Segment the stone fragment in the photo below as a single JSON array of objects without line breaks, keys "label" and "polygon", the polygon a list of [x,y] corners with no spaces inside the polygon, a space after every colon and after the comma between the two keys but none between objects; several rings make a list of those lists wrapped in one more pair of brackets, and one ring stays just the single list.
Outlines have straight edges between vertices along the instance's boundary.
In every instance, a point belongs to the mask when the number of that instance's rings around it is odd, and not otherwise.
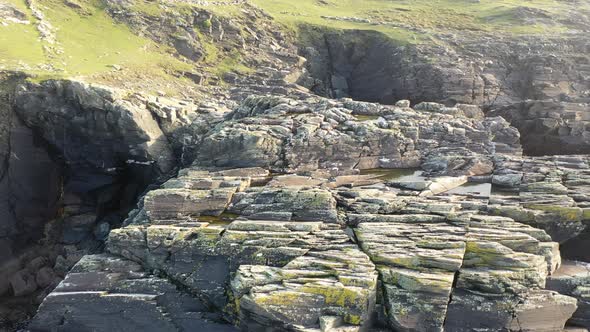
[{"label": "stone fragment", "polygon": [[44,288],[53,284],[58,278],[54,271],[49,267],[43,267],[37,272],[35,280],[37,284],[40,288]]},{"label": "stone fragment", "polygon": [[174,331],[191,329],[217,331],[237,331],[233,326],[222,323],[219,316],[209,312],[207,306],[199,300],[178,290],[175,285],[164,279],[156,277],[144,271],[139,264],[109,255],[90,255],[83,258],[73,269],[66,278],[43,302],[38,313],[28,326],[30,331],[59,330],[91,330],[102,331],[126,329],[130,330],[143,330]]},{"label": "stone fragment", "polygon": [[202,190],[180,189],[160,189],[149,192],[144,199],[144,207],[148,216],[152,221],[157,222],[157,220],[167,220],[185,217],[204,215],[211,215],[218,216],[227,208],[237,188],[224,188],[222,189]]},{"label": "stone fragment", "polygon": [[515,316],[510,327],[512,331],[556,331],[563,330],[567,321],[577,309],[577,301],[575,298],[563,295],[556,292],[546,291],[535,291],[529,293],[521,303],[516,307]]},{"label": "stone fragment", "polygon": [[35,280],[35,275],[26,270],[22,270],[14,274],[10,279],[10,285],[12,292],[14,296],[22,296],[30,294],[37,290],[38,286]]},{"label": "stone fragment", "polygon": [[590,328],[590,266],[586,263],[571,261],[564,261],[562,266],[551,276],[547,280],[547,289],[548,289],[576,298],[578,308],[569,321],[570,324]]}]

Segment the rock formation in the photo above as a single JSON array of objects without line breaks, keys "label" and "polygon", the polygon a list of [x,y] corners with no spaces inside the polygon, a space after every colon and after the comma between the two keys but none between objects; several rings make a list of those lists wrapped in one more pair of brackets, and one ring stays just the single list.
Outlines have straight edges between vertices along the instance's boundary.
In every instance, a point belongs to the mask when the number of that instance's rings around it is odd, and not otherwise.
[{"label": "rock formation", "polygon": [[589,100],[589,59],[587,53],[589,42],[587,38],[577,35],[554,39],[545,37],[512,38],[507,36],[489,35],[480,33],[455,35],[437,34],[442,43],[427,43],[416,46],[400,45],[384,34],[374,31],[343,31],[310,27],[307,33],[311,38],[301,52],[308,59],[306,75],[301,76],[299,83],[322,95],[338,98],[351,97],[355,99],[390,104],[400,99],[409,99],[415,104],[425,101],[435,101],[448,105],[459,103],[475,104],[491,112],[490,116],[503,116],[523,134],[523,146],[527,154],[538,155],[588,153],[586,116]]},{"label": "rock formation", "polygon": [[[183,330],[188,326],[218,326],[230,330],[233,324],[242,330],[257,331],[261,329],[343,331],[390,329],[404,331],[498,331],[558,331],[573,317],[583,317],[585,310],[578,306],[580,295],[569,286],[559,286],[561,259],[557,240],[566,241],[585,229],[584,194],[577,189],[583,182],[587,160],[584,156],[542,158],[522,157],[517,131],[500,118],[482,118],[477,109],[461,105],[451,107],[430,103],[411,108],[403,101],[392,107],[347,100],[335,101],[316,97],[300,100],[272,97],[252,97],[224,116],[224,120],[203,135],[193,164],[181,170],[178,175],[143,195],[139,208],[130,213],[124,227],[110,231],[105,254],[81,259],[56,290],[45,299],[29,330],[81,328],[107,329],[114,322],[97,320],[95,310],[111,310],[125,304],[126,310],[141,310],[141,319],[125,320],[124,325],[136,330],[156,317],[161,330]],[[170,293],[185,300],[170,305]],[[396,168],[414,168],[407,174],[396,172]],[[122,264],[132,266],[131,272],[120,271]]]},{"label": "rock formation", "polygon": [[[431,13],[441,2],[382,3],[355,16],[341,15],[342,4],[326,0],[294,5],[284,1],[107,0],[96,2],[75,0],[10,2],[0,0],[0,41],[16,46],[0,50],[0,231],[0,330],[47,331],[121,330],[174,331],[574,331],[590,329],[589,267],[590,171],[588,128],[590,7],[582,1],[497,6],[470,14],[450,8]],[[507,21],[515,24],[515,30],[493,31]]]}]

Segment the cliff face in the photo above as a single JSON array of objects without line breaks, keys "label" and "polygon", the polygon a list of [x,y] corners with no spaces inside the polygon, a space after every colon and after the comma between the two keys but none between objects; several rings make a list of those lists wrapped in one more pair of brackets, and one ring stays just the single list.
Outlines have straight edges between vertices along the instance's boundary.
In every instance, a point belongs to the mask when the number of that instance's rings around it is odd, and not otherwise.
[{"label": "cliff face", "polygon": [[415,103],[426,101],[435,101],[447,104],[464,103],[479,105],[493,116],[503,116],[522,132],[525,153],[535,155],[570,153],[587,153],[586,116],[590,99],[590,71],[588,53],[589,39],[577,35],[555,39],[530,36],[527,40],[505,37],[495,41],[491,35],[469,35],[446,40],[444,45],[398,45],[382,33],[367,31],[338,31],[309,28],[303,32],[309,36],[306,41],[311,44],[301,49],[301,54],[308,59],[308,75],[301,78],[300,83],[321,95],[333,97],[351,97],[355,99],[390,104],[401,99],[408,99]]},{"label": "cliff face", "polygon": [[[232,330],[231,323],[245,330],[317,330],[332,331],[386,328],[397,330],[468,331],[477,328],[492,330],[561,330],[571,315],[584,316],[573,293],[560,294],[545,287],[546,281],[561,265],[558,241],[568,241],[586,228],[585,172],[587,157],[522,158],[517,131],[501,118],[483,118],[482,110],[464,105],[452,108],[433,103],[420,104],[413,110],[403,101],[394,106],[312,97],[300,100],[274,97],[250,98],[204,134],[193,164],[145,195],[123,227],[110,232],[105,255],[84,257],[45,301],[29,327],[32,331],[46,328],[71,329],[80,326],[102,330],[115,323],[134,330],[158,318],[157,330],[182,330],[191,325]],[[132,320],[116,315],[113,321],[97,320],[96,308],[142,312]],[[198,297],[179,306],[169,299],[169,291]],[[416,167],[406,174],[373,170]],[[133,267],[134,274],[118,272],[122,263]],[[123,263],[119,256],[135,263]]]},{"label": "cliff face", "polygon": [[84,330],[347,331],[562,331],[566,325],[590,328],[587,290],[588,200],[588,106],[590,102],[587,4],[573,2],[491,6],[487,1],[456,6],[452,1],[400,3],[380,2],[380,7],[363,8],[342,2],[302,0],[296,8],[286,1],[221,2],[191,1],[6,1],[0,2],[0,149],[0,328],[63,331]]}]

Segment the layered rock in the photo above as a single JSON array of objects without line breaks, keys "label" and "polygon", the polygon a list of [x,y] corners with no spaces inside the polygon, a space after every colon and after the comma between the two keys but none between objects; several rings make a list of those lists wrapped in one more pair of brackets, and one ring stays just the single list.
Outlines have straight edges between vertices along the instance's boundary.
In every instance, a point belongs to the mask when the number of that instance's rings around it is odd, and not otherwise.
[{"label": "layered rock", "polygon": [[552,154],[558,151],[562,154],[581,154],[590,152],[588,127],[589,111],[590,106],[587,102],[581,103],[547,100],[533,100],[502,107],[494,110],[491,114],[504,117],[523,134],[523,145],[528,147],[526,153],[532,155],[543,155]]},{"label": "layered rock", "polygon": [[[380,32],[361,30],[335,30],[310,27],[302,29],[306,40],[301,52],[307,59],[307,73],[301,77],[299,83],[322,95],[336,98],[349,97],[359,100],[391,104],[400,99],[408,99],[416,104],[425,101],[435,101],[449,105],[457,103],[475,104],[492,111],[491,116],[503,116],[523,133],[523,145],[527,153],[536,155],[574,153],[586,153],[589,147],[586,130],[589,95],[590,61],[586,52],[590,42],[584,34],[576,32],[588,29],[587,21],[582,12],[569,12],[567,21],[576,27],[570,34],[559,36],[511,35],[492,31],[450,30],[446,33],[440,31],[441,25],[434,29],[414,26],[409,29],[432,37],[439,41],[411,45],[401,44]],[[375,21],[371,24],[390,27],[388,23]],[[411,24],[420,25],[419,20],[410,20]],[[559,19],[554,15],[549,15],[551,19]]]},{"label": "layered rock", "polygon": [[241,265],[231,283],[232,290],[239,303],[237,308],[241,324],[244,329],[254,331],[270,326],[292,329],[320,328],[327,331],[341,328],[341,325],[369,327],[376,299],[377,275],[374,265],[362,251],[350,241],[347,235],[339,229],[319,232],[310,250],[304,255],[296,258],[281,268],[261,265]]},{"label": "layered rock", "polygon": [[224,331],[238,331],[233,327],[223,322],[217,314],[210,312],[204,303],[180,290],[168,280],[153,275],[145,271],[138,263],[104,254],[85,256],[70,272],[67,277],[45,300],[39,313],[27,328],[31,331],[43,331],[49,328],[61,331],[84,329],[90,329],[102,331],[123,329],[136,330],[173,331],[186,331],[193,329]]},{"label": "layered rock", "polygon": [[[460,108],[447,108],[436,103],[430,109],[416,110],[406,107],[382,106],[348,100],[338,101],[311,99],[299,101],[276,97],[248,98],[243,105],[228,115],[226,121],[206,135],[200,148],[196,165],[208,167],[265,167],[279,171],[312,171],[318,169],[336,169],[340,170],[381,168],[399,168],[418,167],[426,158],[430,163],[432,172],[453,175],[469,175],[484,174],[492,169],[489,156],[498,150],[519,154],[518,133],[501,118],[486,118],[483,122],[476,118],[453,116]],[[357,121],[357,117],[364,120],[366,115],[374,117],[366,121]]]},{"label": "layered rock", "polygon": [[[568,202],[584,205],[582,186],[586,159],[579,157],[521,158],[517,132],[500,119],[481,120],[478,110],[462,106],[450,108],[428,102],[412,109],[403,101],[394,106],[381,106],[344,100],[338,102],[319,99],[297,101],[284,98],[251,98],[202,136],[194,164],[180,171],[178,175],[146,193],[121,229],[111,230],[107,244],[107,252],[139,264],[221,312],[224,320],[250,332],[269,328],[280,330],[358,331],[379,328],[407,331],[498,331],[556,331],[562,329],[577,308],[576,293],[561,294],[545,289],[547,278],[562,264],[558,245],[550,235],[554,229],[539,222],[551,218],[553,224],[565,223],[568,215],[537,209],[544,219],[522,220],[502,208],[536,210],[535,206]],[[38,316],[50,315],[56,308],[48,297]],[[370,168],[418,166],[422,169],[376,170]],[[88,300],[91,307],[102,301],[98,297]],[[74,303],[75,298],[63,298],[62,304]],[[94,326],[88,320],[82,326]]]},{"label": "layered rock", "polygon": [[547,288],[578,299],[578,308],[569,322],[574,325],[590,328],[590,313],[589,309],[590,303],[589,289],[590,283],[590,267],[586,263],[571,261],[565,261],[563,265],[547,280]]},{"label": "layered rock", "polygon": [[24,75],[2,73],[0,112],[5,120],[0,127],[0,244],[2,250],[0,257],[1,275],[0,294],[9,298],[1,308],[2,316],[9,317],[8,321],[24,321],[29,313],[83,255],[102,251],[105,240],[111,228],[119,227],[140,193],[150,184],[174,169],[178,163],[190,163],[193,157],[189,148],[210,125],[222,119],[224,108],[206,107],[168,98],[157,98],[146,95],[70,81],[50,81],[40,84],[26,83]]},{"label": "layered rock", "polygon": [[376,264],[383,284],[383,306],[388,325],[395,330],[465,330],[482,329],[535,330],[538,316],[544,316],[543,310],[552,311],[551,305],[564,309],[550,321],[562,326],[576,308],[576,300],[543,290],[547,274],[553,272],[561,263],[558,247],[545,232],[516,222],[509,218],[485,216],[485,200],[461,196],[418,198],[403,191],[396,192],[386,187],[364,189],[340,190],[341,202],[349,211],[348,222],[353,228],[361,247]]},{"label": "layered rock", "polygon": [[[189,170],[145,196],[142,212],[137,212],[128,226],[111,232],[108,249],[112,253],[142,264],[146,269],[158,271],[226,313],[226,319],[238,323],[244,330],[256,330],[269,326],[281,329],[321,329],[327,331],[362,328],[384,324],[396,330],[469,330],[473,328],[519,330],[556,329],[563,326],[576,308],[576,299],[543,290],[546,278],[560,263],[557,246],[545,232],[516,222],[509,218],[485,216],[486,203],[476,197],[452,196],[446,198],[438,196],[419,197],[411,191],[391,187],[378,180],[354,189],[326,187],[326,180],[316,175],[305,180],[316,179],[315,187],[323,184],[325,189],[305,189],[298,180],[273,180],[263,187],[247,187],[256,179],[265,179],[269,174],[257,169],[232,170],[211,172]],[[191,207],[202,206],[206,208],[188,210],[158,193],[162,191],[213,190],[221,187],[231,190],[230,204],[222,203],[215,212],[209,207],[219,202],[214,195],[202,195]],[[325,217],[338,212],[331,190],[346,214],[334,220]],[[355,234],[342,228],[341,221],[349,224]],[[307,215],[301,215],[302,206],[306,206]]]},{"label": "layered rock", "polygon": [[497,193],[491,196],[489,209],[491,213],[510,217],[521,222],[545,229],[557,242],[564,242],[577,236],[586,228],[588,203],[586,184],[587,180],[588,161],[586,156],[555,156],[549,157],[514,158],[503,157],[496,160],[497,166],[492,177],[492,181],[499,189]]}]

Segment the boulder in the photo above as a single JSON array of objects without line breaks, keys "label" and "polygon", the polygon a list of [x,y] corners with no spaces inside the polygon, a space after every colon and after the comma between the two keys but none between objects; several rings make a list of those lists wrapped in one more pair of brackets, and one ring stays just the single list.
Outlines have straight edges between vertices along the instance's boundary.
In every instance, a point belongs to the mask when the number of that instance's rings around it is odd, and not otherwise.
[{"label": "boulder", "polygon": [[[63,282],[58,285],[56,291],[47,296],[41,305],[39,312],[29,324],[28,329],[32,331],[40,331],[48,329],[70,330],[87,329],[101,331],[124,329],[170,331],[192,329],[218,331],[237,331],[234,327],[221,322],[219,316],[209,312],[207,306],[199,300],[178,290],[175,286],[167,280],[151,275],[143,270],[137,263],[107,255],[91,255],[85,257],[76,265]],[[110,319],[104,319],[107,315]]]},{"label": "boulder", "polygon": [[590,266],[586,263],[571,261],[564,261],[562,266],[551,276],[547,279],[547,289],[548,289],[573,297],[577,299],[577,309],[569,321],[570,324],[590,328],[590,296],[588,296],[588,290],[590,290]]}]

